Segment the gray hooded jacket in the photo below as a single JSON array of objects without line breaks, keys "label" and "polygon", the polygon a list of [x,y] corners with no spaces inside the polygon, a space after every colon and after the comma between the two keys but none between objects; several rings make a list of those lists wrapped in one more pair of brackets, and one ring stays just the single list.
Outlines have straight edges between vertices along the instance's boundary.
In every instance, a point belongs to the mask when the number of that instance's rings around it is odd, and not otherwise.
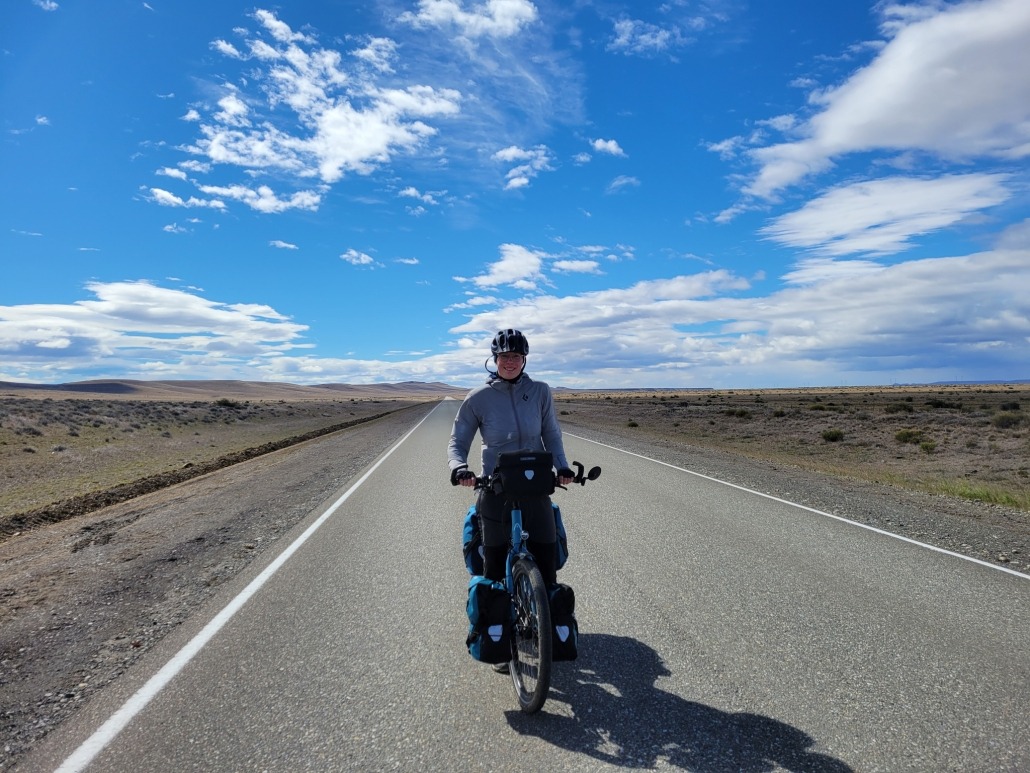
[{"label": "gray hooded jacket", "polygon": [[552,454],[556,469],[568,468],[559,425],[556,418],[551,390],[546,383],[534,381],[523,373],[515,382],[509,382],[499,378],[492,378],[484,385],[474,389],[467,395],[456,415],[448,448],[448,463],[452,471],[468,464],[468,454],[475,435],[479,430],[483,442],[481,475],[492,473],[500,453],[525,450],[548,451]]}]

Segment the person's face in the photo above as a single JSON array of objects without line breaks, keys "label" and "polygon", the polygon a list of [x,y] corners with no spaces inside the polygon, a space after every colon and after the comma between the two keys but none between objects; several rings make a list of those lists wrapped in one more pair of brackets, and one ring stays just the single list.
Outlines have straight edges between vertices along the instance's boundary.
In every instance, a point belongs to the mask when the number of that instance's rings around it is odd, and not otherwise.
[{"label": "person's face", "polygon": [[499,354],[496,361],[499,375],[503,378],[511,380],[518,377],[524,366],[525,362],[525,357],[520,354],[508,352]]}]

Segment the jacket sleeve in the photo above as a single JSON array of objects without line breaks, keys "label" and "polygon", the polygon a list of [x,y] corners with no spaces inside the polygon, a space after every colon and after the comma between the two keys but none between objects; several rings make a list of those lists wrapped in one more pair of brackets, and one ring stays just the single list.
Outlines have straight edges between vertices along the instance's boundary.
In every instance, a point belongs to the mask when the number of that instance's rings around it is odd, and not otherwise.
[{"label": "jacket sleeve", "polygon": [[549,386],[544,383],[541,398],[543,402],[541,409],[541,434],[545,449],[553,454],[555,469],[569,468],[569,464],[565,454],[561,429],[557,420],[552,393]]},{"label": "jacket sleeve", "polygon": [[456,415],[448,447],[448,464],[451,471],[468,464],[468,453],[479,426],[479,421],[471,404],[470,397],[466,397]]}]

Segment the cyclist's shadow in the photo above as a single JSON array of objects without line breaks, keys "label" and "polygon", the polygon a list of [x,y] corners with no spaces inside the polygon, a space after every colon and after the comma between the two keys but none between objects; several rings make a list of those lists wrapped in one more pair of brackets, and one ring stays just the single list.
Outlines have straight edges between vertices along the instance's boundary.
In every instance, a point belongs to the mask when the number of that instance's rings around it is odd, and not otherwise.
[{"label": "cyclist's shadow", "polygon": [[652,768],[660,759],[673,766],[705,773],[760,773],[778,768],[805,773],[848,773],[853,769],[839,760],[809,750],[815,740],[800,730],[771,718],[755,714],[729,713],[667,693],[655,685],[658,677],[670,675],[659,655],[647,645],[629,637],[581,633],[578,661],[555,664],[549,700],[569,703],[573,717],[550,714],[525,715],[517,710],[506,714],[512,729],[611,764],[633,768]]}]

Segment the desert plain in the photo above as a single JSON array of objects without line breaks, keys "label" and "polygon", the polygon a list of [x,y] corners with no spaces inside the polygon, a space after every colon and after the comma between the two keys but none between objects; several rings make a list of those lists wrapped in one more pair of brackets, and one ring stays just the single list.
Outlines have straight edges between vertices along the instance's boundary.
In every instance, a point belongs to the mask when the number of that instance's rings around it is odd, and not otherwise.
[{"label": "desert plain", "polygon": [[[0,383],[0,772],[15,767],[27,751],[182,622],[343,484],[355,478],[440,399],[462,397],[466,391],[440,384],[308,387],[242,382],[104,382],[44,387]],[[1030,383],[1001,384],[733,390],[555,390],[555,409],[565,432],[612,445],[1030,576]],[[441,486],[448,485],[441,447]]]}]

